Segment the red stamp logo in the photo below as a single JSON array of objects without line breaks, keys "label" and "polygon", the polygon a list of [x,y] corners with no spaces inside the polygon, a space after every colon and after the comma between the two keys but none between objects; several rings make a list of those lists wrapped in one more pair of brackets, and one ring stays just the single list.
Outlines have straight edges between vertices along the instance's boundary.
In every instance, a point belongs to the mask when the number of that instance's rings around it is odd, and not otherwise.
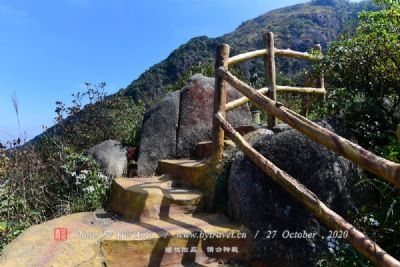
[{"label": "red stamp logo", "polygon": [[67,228],[54,228],[54,240],[57,241],[66,241],[68,238],[68,233]]}]

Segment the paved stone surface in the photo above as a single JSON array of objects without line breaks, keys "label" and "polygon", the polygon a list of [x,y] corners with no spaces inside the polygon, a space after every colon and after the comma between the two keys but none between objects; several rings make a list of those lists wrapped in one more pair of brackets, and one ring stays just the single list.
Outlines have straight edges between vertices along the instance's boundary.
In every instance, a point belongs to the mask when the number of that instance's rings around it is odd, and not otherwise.
[{"label": "paved stone surface", "polygon": [[[4,249],[0,262],[1,267],[15,267],[48,266],[57,267],[76,266],[99,267],[132,266],[133,262],[135,267],[164,266],[181,266],[181,263],[186,261],[199,264],[210,264],[210,258],[216,259],[221,258],[235,260],[243,259],[247,255],[249,239],[227,238],[207,238],[198,239],[190,237],[190,233],[206,233],[233,234],[241,232],[239,227],[230,223],[225,217],[217,214],[207,215],[199,215],[195,217],[184,215],[174,216],[164,220],[150,220],[146,222],[130,223],[109,218],[103,214],[89,213],[78,213],[55,219],[28,229]],[[206,247],[221,247],[219,246],[239,247],[239,253],[208,253]],[[54,229],[67,228],[68,238],[63,241],[54,241]],[[167,247],[176,248],[196,248],[197,253],[182,253],[178,252],[166,253]]]}]

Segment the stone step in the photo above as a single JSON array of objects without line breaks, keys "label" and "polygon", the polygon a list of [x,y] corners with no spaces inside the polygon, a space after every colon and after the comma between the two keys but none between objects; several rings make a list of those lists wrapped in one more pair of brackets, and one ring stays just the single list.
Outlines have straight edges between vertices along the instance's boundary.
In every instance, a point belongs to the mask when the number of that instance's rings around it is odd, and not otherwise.
[{"label": "stone step", "polygon": [[151,219],[156,219],[168,217],[174,214],[192,214],[203,209],[203,193],[197,190],[190,189],[176,188],[172,188],[172,180],[165,176],[145,178],[118,178],[114,179],[111,189],[111,193],[109,205],[110,211],[120,215],[127,220],[136,220],[143,221]]},{"label": "stone step", "polygon": [[206,193],[206,188],[204,188],[206,180],[205,181],[209,169],[206,163],[201,160],[181,159],[167,159],[159,161],[157,169],[157,174],[164,174],[173,177],[174,181],[182,184],[196,188]]},{"label": "stone step", "polygon": [[[247,259],[251,239],[249,234],[220,214],[199,214],[195,216],[183,215],[172,216],[166,219],[132,223],[120,220],[101,211],[72,214],[61,217],[29,228],[3,250],[0,260],[0,266],[5,267],[45,266],[60,267],[71,266],[90,267],[105,266],[109,267],[124,266],[147,267],[170,266],[214,266],[218,260],[226,260],[243,261]],[[210,238],[205,238],[206,234]]]},{"label": "stone step", "polygon": [[[197,143],[194,157],[197,159],[202,159],[206,158],[210,156],[212,151],[212,141],[205,141]],[[236,146],[233,141],[229,140],[224,140],[224,144],[225,148],[230,147],[234,147]]]},{"label": "stone step", "polygon": [[178,160],[174,159],[167,159],[159,161],[157,169],[157,174],[163,174],[171,176],[177,184],[180,184],[184,186],[189,186],[198,189],[204,193],[205,211],[214,211],[214,202],[216,183],[216,179],[212,175],[210,168],[210,166],[206,164],[205,160],[201,160],[181,159]]}]

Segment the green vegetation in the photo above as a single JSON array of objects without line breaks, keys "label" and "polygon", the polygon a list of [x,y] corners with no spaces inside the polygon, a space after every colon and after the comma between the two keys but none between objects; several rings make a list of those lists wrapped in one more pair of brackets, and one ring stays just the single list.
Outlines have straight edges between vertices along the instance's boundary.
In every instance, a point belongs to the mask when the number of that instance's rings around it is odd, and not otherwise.
[{"label": "green vegetation", "polygon": [[[94,84],[86,83],[86,92],[74,94],[73,107],[67,107],[60,101],[56,102],[56,118],[57,126],[60,130],[59,138],[61,142],[70,145],[80,151],[91,147],[105,140],[112,139],[118,140],[127,145],[137,145],[139,140],[140,129],[144,113],[144,105],[141,103],[136,103],[130,98],[117,94],[110,96],[106,96],[104,90],[106,83]],[[85,106],[83,104],[87,102]]]},{"label": "green vegetation", "polygon": [[[110,183],[109,179],[101,174],[99,164],[85,156],[86,149],[107,139],[116,139],[129,146],[137,145],[144,112],[144,105],[141,100],[147,104],[155,102],[167,93],[181,89],[195,72],[213,77],[212,54],[216,44],[223,42],[231,44],[233,54],[255,49],[262,48],[261,35],[268,24],[268,30],[275,32],[277,47],[290,48],[304,52],[317,43],[321,43],[324,48],[346,28],[346,23],[351,25],[359,9],[375,9],[360,14],[357,28],[349,30],[339,40],[332,43],[320,67],[313,71],[324,70],[330,88],[325,102],[315,103],[310,115],[312,119],[327,116],[338,116],[344,121],[362,146],[392,161],[400,162],[400,146],[396,138],[395,129],[400,120],[400,6],[397,0],[376,0],[383,8],[378,11],[369,3],[352,4],[345,1],[320,0],[274,11],[242,24],[237,30],[220,38],[212,39],[205,37],[195,38],[175,51],[164,61],[156,65],[143,74],[124,91],[111,97],[104,94],[105,83],[94,85],[87,83],[87,91],[74,95],[73,107],[67,107],[61,101],[56,104],[56,126],[50,129],[32,145],[7,150],[0,144],[0,249],[31,225],[74,212],[95,210],[106,202]],[[368,186],[374,192],[369,203],[363,203],[358,212],[351,220],[359,228],[396,258],[400,258],[400,191],[374,175],[366,175],[365,179],[356,186]],[[320,262],[320,266],[369,266],[368,262],[344,242],[337,241]],[[278,60],[278,85],[308,85],[313,74],[308,65],[296,61]],[[231,71],[243,80],[258,88],[264,84],[262,60],[241,64]],[[227,173],[221,172],[218,178],[218,192],[221,197],[217,203],[218,210],[225,211],[227,206]],[[290,95],[280,96],[279,101],[297,111],[301,111],[302,102],[309,99]],[[20,144],[20,139],[7,145],[13,147]]]},{"label": "green vegetation", "polygon": [[94,210],[106,200],[110,182],[108,178],[101,174],[99,164],[81,153],[75,152],[73,148],[45,136],[38,147],[27,147],[10,151],[2,150],[0,159],[2,167],[0,178],[0,249],[17,236],[26,228],[32,225],[37,224],[56,217],[75,212]]},{"label": "green vegetation", "polygon": [[[331,90],[324,105],[320,109],[322,115],[334,115],[342,118],[362,146],[384,157],[396,162],[400,162],[400,146],[395,135],[396,126],[400,121],[400,51],[399,47],[400,35],[400,6],[398,1],[382,0],[376,2],[385,7],[379,11],[362,12],[359,17],[359,24],[351,38],[344,37],[340,40],[333,43],[323,63],[328,79],[335,90]],[[400,190],[395,188],[380,178],[372,175],[368,175],[360,184],[367,185],[373,189],[375,194],[371,195],[371,203],[365,203],[355,216],[355,224],[370,237],[396,258],[400,258]],[[367,262],[350,247],[344,244],[340,244],[335,253],[323,261],[323,266],[369,266]]]},{"label": "green vegetation", "polygon": [[[92,211],[106,203],[111,181],[109,177],[104,176],[97,162],[86,156],[85,149],[108,139],[115,139],[131,146],[137,144],[139,133],[144,111],[143,104],[134,104],[131,99],[120,95],[106,96],[104,92],[105,83],[94,85],[87,83],[87,90],[82,93],[75,94],[72,107],[66,107],[62,102],[57,102],[56,113],[56,119],[57,125],[47,131],[34,142],[18,147],[21,143],[20,138],[6,145],[12,149],[6,150],[4,145],[0,145],[0,249],[21,233],[27,227],[64,215],[76,212]],[[17,113],[19,103],[15,103]]]}]

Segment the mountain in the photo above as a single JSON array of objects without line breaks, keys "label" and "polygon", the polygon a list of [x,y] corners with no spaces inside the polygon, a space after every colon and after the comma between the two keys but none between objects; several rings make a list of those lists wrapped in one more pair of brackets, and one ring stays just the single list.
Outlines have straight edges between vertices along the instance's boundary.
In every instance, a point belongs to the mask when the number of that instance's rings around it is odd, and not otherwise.
[{"label": "mountain", "polygon": [[[262,33],[271,30],[275,36],[275,47],[280,48],[288,48],[299,51],[308,51],[315,44],[320,43],[325,51],[331,41],[335,40],[344,30],[354,27],[358,12],[375,7],[368,1],[357,3],[350,2],[343,0],[315,0],[308,3],[291,6],[271,11],[260,16],[242,23],[237,29],[232,32],[217,38],[209,38],[205,36],[197,37],[182,45],[171,53],[167,58],[143,73],[126,88],[121,91],[122,94],[133,97],[134,100],[149,103],[162,97],[168,92],[168,86],[176,82],[193,66],[203,66],[214,63],[213,54],[217,43],[228,43],[231,47],[231,55],[263,48]],[[282,73],[290,76],[296,70],[305,66],[303,62],[283,60],[279,60],[277,64],[278,73]],[[250,72],[262,72],[262,61],[241,64],[240,68],[250,80]]]}]

